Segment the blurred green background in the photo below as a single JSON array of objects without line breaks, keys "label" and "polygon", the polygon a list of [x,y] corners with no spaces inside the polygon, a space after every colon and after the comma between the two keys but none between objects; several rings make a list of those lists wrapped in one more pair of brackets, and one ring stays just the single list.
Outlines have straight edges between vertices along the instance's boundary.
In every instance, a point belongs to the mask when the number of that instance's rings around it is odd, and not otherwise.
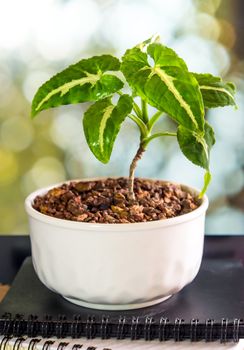
[{"label": "blurred green background", "polygon": [[[8,0],[0,3],[0,234],[23,234],[28,232],[26,217],[24,210],[24,198],[35,189],[68,179],[106,175],[112,176],[127,175],[129,164],[136,150],[139,139],[136,127],[129,121],[124,124],[115,145],[111,161],[108,165],[101,164],[94,158],[85,142],[81,123],[84,105],[63,107],[44,112],[33,121],[29,117],[31,100],[38,86],[67,65],[86,57],[96,54],[107,53],[122,55],[126,48],[131,47],[156,33],[160,34],[162,42],[172,47],[186,60],[191,71],[211,73],[236,82],[237,90],[237,103],[239,107],[237,111],[230,108],[212,110],[208,112],[207,117],[215,129],[217,141],[212,153],[211,166],[213,177],[208,193],[211,203],[207,218],[206,233],[211,234],[244,234],[244,79],[244,60],[243,29],[244,0],[173,0],[169,1],[157,0],[44,0],[40,1],[26,0]],[[167,139],[154,140],[138,167],[137,175],[178,181],[201,188],[203,179],[203,170],[194,166],[183,157],[175,141]],[[158,129],[170,123],[162,119],[158,124]]]}]

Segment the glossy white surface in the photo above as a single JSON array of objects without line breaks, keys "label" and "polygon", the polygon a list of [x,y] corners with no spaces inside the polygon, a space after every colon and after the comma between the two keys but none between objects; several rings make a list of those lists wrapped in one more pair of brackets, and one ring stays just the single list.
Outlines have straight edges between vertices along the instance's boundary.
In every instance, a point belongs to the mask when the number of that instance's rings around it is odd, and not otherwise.
[{"label": "glossy white surface", "polygon": [[[71,302],[83,307],[96,309],[103,310],[125,310],[125,305],[123,304],[102,304],[86,302],[82,300],[74,299],[63,296],[65,299]],[[140,303],[132,304],[134,303],[127,304],[126,309],[135,309],[147,307],[160,303],[170,298],[173,295],[169,295],[162,298],[159,298],[144,302]]]},{"label": "glossy white surface", "polygon": [[56,185],[32,193],[26,200],[26,209],[29,219],[32,254],[35,269],[41,281],[49,288],[78,304],[87,303],[94,308],[111,309],[125,309],[142,307],[146,303],[154,304],[160,302],[164,298],[177,292],[194,279],[199,269],[201,261],[203,248],[205,215],[208,205],[207,197],[205,196],[200,207],[192,212],[175,218],[145,223],[121,224],[96,224],[75,222],[53,218],[40,213],[33,209],[31,204],[36,195],[43,194]]}]

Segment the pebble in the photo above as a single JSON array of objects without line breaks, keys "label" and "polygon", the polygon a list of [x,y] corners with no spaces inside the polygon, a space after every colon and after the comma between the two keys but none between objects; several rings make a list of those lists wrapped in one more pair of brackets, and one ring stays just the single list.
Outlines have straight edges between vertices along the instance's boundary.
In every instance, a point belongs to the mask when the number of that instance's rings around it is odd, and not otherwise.
[{"label": "pebble", "polygon": [[127,223],[163,220],[184,214],[196,209],[199,205],[198,199],[194,198],[191,194],[182,189],[180,185],[172,184],[157,180],[152,180],[136,178],[134,187],[135,195],[135,200],[133,203],[129,200],[128,193],[128,179],[122,177],[117,179],[109,178],[97,181],[71,182],[50,190],[43,196],[38,196],[34,199],[33,208],[46,215],[52,216],[57,218],[82,222],[103,223]]}]

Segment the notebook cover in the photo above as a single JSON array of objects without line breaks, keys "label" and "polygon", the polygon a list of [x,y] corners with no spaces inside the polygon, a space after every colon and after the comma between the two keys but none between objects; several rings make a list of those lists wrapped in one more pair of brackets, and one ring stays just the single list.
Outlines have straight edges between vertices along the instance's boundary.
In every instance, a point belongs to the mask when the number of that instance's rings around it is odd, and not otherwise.
[{"label": "notebook cover", "polygon": [[[102,311],[81,307],[73,304],[65,300],[62,296],[58,295],[51,291],[42,284],[35,273],[32,263],[31,258],[27,258],[23,264],[14,281],[10,290],[0,305],[0,318],[5,313],[10,313],[13,315],[22,314],[25,320],[30,315],[38,315],[39,319],[44,320],[45,315],[50,315],[57,321],[59,315],[65,315],[67,321],[72,321],[75,314],[80,316],[85,319],[91,316],[100,319],[105,316],[117,320],[125,315],[127,320],[136,317],[143,319],[150,317],[157,321],[162,317],[167,318],[174,324],[177,319],[183,319],[185,324],[190,324],[192,319],[199,319],[199,323],[205,324],[207,319],[214,319],[217,323],[221,324],[223,318],[231,320],[238,319],[243,319],[244,313],[244,268],[241,263],[237,261],[217,260],[203,260],[199,273],[193,282],[188,285],[181,291],[167,300],[159,304],[141,309],[122,311]],[[241,325],[241,333],[243,333],[243,322]],[[171,332],[175,331],[175,327]]]}]

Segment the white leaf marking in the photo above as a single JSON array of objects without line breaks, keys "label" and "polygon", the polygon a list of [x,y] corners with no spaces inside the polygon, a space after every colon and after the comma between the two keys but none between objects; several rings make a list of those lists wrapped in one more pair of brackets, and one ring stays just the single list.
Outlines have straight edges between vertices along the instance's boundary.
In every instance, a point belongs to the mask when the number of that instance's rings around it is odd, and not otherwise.
[{"label": "white leaf marking", "polygon": [[149,76],[149,79],[154,75],[156,74],[163,82],[168,88],[169,90],[174,96],[179,103],[181,107],[185,110],[187,114],[190,118],[194,125],[198,128],[198,125],[194,115],[189,104],[187,104],[187,103],[179,92],[176,88],[173,81],[174,81],[174,78],[170,76],[163,70],[159,67],[154,67],[152,70],[152,71]]},{"label": "white leaf marking", "polygon": [[195,132],[193,132],[193,134],[195,137],[197,141],[197,142],[201,144],[204,150],[206,157],[207,161],[209,158],[208,145],[205,139]]},{"label": "white leaf marking", "polygon": [[87,72],[85,72],[87,76],[79,79],[73,80],[64,84],[53,90],[48,93],[39,103],[35,110],[38,111],[44,103],[50,99],[53,95],[60,93],[61,98],[63,96],[72,88],[79,85],[81,86],[87,83],[90,83],[92,86],[96,84],[96,83],[101,77],[101,75],[93,74],[91,74]]},{"label": "white leaf marking", "polygon": [[231,97],[234,102],[235,102],[234,99],[234,98],[230,92],[224,88],[216,87],[202,85],[198,86],[201,88],[199,89],[209,90],[213,90],[222,92],[226,94]]},{"label": "white leaf marking", "polygon": [[106,107],[103,112],[103,116],[100,123],[99,130],[99,143],[102,154],[104,150],[104,137],[103,137],[106,126],[107,121],[111,116],[113,110],[115,106],[113,105]]}]

